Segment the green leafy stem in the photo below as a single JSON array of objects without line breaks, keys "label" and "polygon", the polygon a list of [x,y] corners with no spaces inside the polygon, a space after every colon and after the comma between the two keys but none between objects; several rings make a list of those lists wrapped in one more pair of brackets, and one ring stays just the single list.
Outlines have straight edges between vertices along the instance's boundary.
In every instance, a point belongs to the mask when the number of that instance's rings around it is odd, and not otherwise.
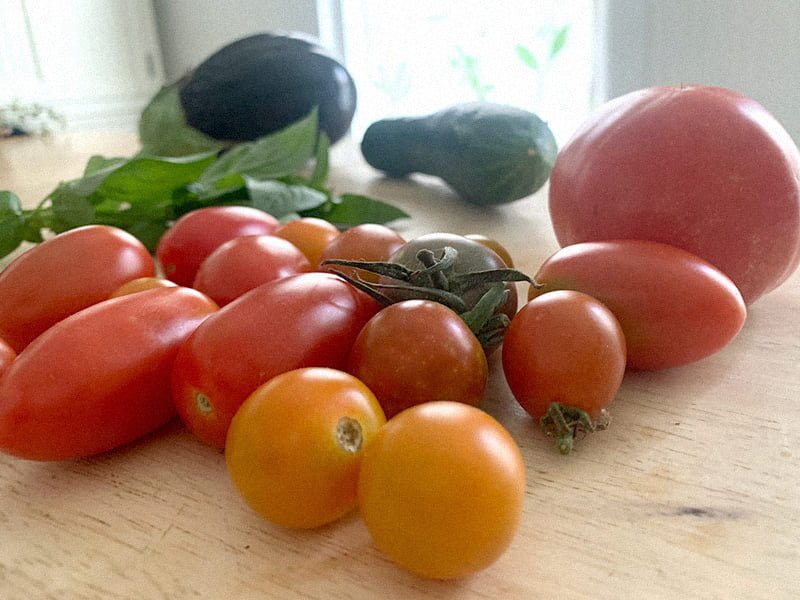
[{"label": "green leafy stem", "polygon": [[89,224],[105,224],[122,228],[137,236],[152,252],[165,230],[180,216],[194,209],[214,205],[243,205],[258,208],[284,221],[303,216],[323,218],[343,228],[363,223],[388,223],[408,217],[407,213],[388,203],[357,194],[337,194],[327,187],[329,143],[324,133],[319,133],[316,109],[306,117],[273,134],[223,150],[215,149],[180,157],[156,156],[143,151],[129,158],[91,157],[81,178],[61,183],[33,209],[23,209],[17,195],[10,191],[0,191],[0,257],[10,254],[23,242],[41,243],[46,231],[57,233]]}]

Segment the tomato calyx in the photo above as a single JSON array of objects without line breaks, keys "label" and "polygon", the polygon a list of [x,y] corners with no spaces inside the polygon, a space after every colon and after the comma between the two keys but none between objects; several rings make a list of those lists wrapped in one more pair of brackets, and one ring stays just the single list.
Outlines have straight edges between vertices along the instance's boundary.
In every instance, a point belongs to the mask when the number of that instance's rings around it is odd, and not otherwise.
[{"label": "tomato calyx", "polygon": [[605,429],[610,425],[610,414],[604,409],[600,411],[598,418],[593,420],[586,411],[561,403],[555,402],[550,404],[547,412],[540,420],[540,426],[545,434],[556,439],[556,444],[560,453],[565,455],[570,453],[573,448],[575,441],[586,434]]},{"label": "tomato calyx", "polygon": [[[335,266],[355,268],[380,276],[381,281],[376,283],[364,280],[357,275],[351,276],[334,269],[330,270],[384,306],[409,299],[425,299],[443,304],[460,315],[485,348],[496,346],[502,341],[503,334],[510,321],[509,316],[499,311],[510,295],[505,284],[513,282],[526,282],[535,287],[542,287],[525,273],[515,269],[503,268],[462,272],[455,272],[454,267],[459,251],[449,245],[435,250],[425,248],[418,251],[416,257],[424,268],[412,269],[398,263],[334,259],[325,260],[320,266]],[[474,305],[469,306],[465,298],[469,291],[489,286]]]}]

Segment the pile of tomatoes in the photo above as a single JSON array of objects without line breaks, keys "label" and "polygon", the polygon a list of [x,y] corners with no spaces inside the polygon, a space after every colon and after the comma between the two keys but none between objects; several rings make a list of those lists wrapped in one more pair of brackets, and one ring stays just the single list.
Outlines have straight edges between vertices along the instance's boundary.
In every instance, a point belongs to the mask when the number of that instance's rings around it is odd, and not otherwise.
[{"label": "pile of tomatoes", "polygon": [[[518,445],[500,423],[479,408],[489,377],[487,355],[500,351],[503,372],[514,398],[556,441],[562,454],[571,451],[575,435],[607,426],[607,411],[627,370],[672,368],[702,359],[729,344],[745,323],[747,303],[783,282],[798,264],[796,149],[783,141],[776,152],[789,157],[781,182],[793,185],[769,215],[753,203],[741,169],[730,194],[704,195],[724,203],[732,197],[768,227],[787,229],[780,241],[788,252],[763,254],[756,235],[748,246],[729,236],[720,208],[699,210],[688,234],[669,194],[673,180],[651,176],[649,182],[667,186],[652,195],[651,212],[630,208],[610,222],[600,217],[613,202],[634,206],[624,193],[652,164],[639,164],[629,178],[603,183],[606,153],[590,152],[588,142],[626,130],[608,125],[625,114],[628,123],[667,119],[651,93],[679,108],[667,120],[693,115],[698,97],[706,103],[742,101],[713,90],[663,90],[619,100],[600,121],[578,133],[558,157],[550,192],[550,212],[562,246],[530,277],[513,269],[513,260],[498,242],[478,235],[431,234],[407,241],[385,225],[361,225],[342,232],[323,220],[303,217],[283,224],[258,209],[228,206],[199,209],[180,218],[161,239],[154,259],[136,238],[119,229],[95,224],[65,232],[24,253],[0,274],[0,451],[33,460],[67,460],[107,451],[129,442],[177,417],[204,443],[224,451],[229,475],[248,504],[270,521],[289,528],[313,528],[333,521],[357,507],[376,545],[402,566],[425,577],[456,578],[489,566],[508,547],[520,523],[526,471]],[[738,284],[688,245],[713,236],[710,251],[725,251]],[[581,186],[603,191],[589,210],[580,210],[573,195]],[[630,223],[608,236],[624,215],[652,229],[633,236]],[[675,236],[666,235],[670,225],[653,225],[655,217],[675,217]],[[688,169],[682,153],[651,162],[657,166],[676,161]],[[753,266],[759,261],[774,268],[767,278]],[[527,281],[527,299],[519,302],[518,281]],[[690,138],[663,126],[673,140]],[[726,187],[734,178],[712,178]],[[771,213],[788,215],[779,224]]]}]

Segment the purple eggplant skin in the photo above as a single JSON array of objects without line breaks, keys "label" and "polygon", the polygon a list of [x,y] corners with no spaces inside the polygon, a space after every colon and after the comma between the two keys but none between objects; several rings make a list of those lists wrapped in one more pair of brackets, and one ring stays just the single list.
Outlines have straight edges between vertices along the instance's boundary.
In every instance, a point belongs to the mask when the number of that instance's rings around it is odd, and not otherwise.
[{"label": "purple eggplant skin", "polygon": [[253,140],[283,128],[307,116],[314,107],[318,108],[319,127],[334,144],[348,132],[356,108],[357,96],[355,83],[347,69],[338,61],[313,37],[297,34],[258,33],[232,42],[211,55],[182,80],[179,95],[188,125],[215,139],[238,142]]}]

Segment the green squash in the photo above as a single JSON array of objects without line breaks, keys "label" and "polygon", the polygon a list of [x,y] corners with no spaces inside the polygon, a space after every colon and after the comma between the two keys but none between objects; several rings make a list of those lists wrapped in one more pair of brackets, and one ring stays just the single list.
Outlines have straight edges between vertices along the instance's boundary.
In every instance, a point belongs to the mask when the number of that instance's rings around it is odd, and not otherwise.
[{"label": "green squash", "polygon": [[363,136],[361,150],[366,162],[389,177],[402,178],[416,172],[439,177],[464,200],[477,205],[494,205],[506,203],[531,195],[543,186],[548,179],[557,154],[556,141],[548,125],[535,114],[517,107],[485,102],[457,105],[426,116],[383,119],[370,125]]}]

